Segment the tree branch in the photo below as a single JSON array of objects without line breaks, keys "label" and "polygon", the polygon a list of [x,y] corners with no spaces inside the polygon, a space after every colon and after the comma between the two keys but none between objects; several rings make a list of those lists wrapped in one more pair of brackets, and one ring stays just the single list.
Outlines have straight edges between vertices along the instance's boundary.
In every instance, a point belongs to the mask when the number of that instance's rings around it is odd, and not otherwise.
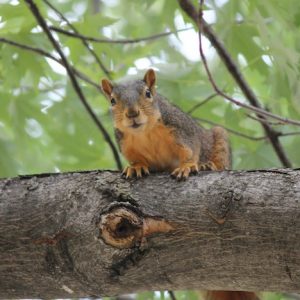
[{"label": "tree branch", "polygon": [[147,41],[151,41],[164,37],[184,31],[186,31],[192,29],[192,27],[188,28],[185,28],[174,31],[169,31],[145,37],[138,38],[132,39],[119,39],[97,38],[84,35],[77,33],[72,32],[53,26],[49,26],[50,29],[57,32],[71,37],[76,38],[83,40],[88,41],[99,43],[118,44],[131,44],[143,42]]},{"label": "tree branch", "polygon": [[38,23],[42,28],[50,41],[58,53],[65,67],[74,89],[78,96],[80,100],[89,114],[100,130],[105,140],[109,145],[113,153],[114,158],[116,162],[118,169],[122,169],[121,161],[117,150],[108,133],[87,102],[83,93],[72,70],[72,69],[67,60],[59,45],[52,35],[47,25],[38,8],[32,0],[25,0],[29,7],[32,13],[35,17]]},{"label": "tree branch", "polygon": [[273,120],[273,122],[264,118],[252,116],[251,114],[246,114],[248,118],[249,117],[251,119],[252,119],[261,123],[263,123],[267,124],[271,126],[284,125],[284,123],[280,122],[274,122]]},{"label": "tree branch", "polygon": [[0,180],[0,298],[72,298],[113,295],[146,290],[196,289],[231,290],[258,290],[300,292],[300,201],[300,170],[272,169],[273,170],[202,172],[185,182],[177,182],[163,174],[152,175],[145,179],[127,181],[117,172],[101,171],[59,174],[45,174]]},{"label": "tree branch", "polygon": [[[25,50],[33,52],[51,59],[56,62],[65,67],[61,59],[59,59],[54,56],[48,52],[40,48],[27,45],[23,44],[4,38],[0,38],[0,43],[5,43],[19,48]],[[79,71],[79,70],[72,66],[70,66],[75,75],[87,83],[95,87],[99,92],[103,93],[102,90],[99,85],[84,74]]]},{"label": "tree branch", "polygon": [[279,135],[279,137],[285,137],[289,136],[300,135],[300,131],[297,131],[293,132],[288,132],[284,133],[280,132]]},{"label": "tree branch", "polygon": [[168,292],[170,296],[171,300],[176,300],[176,297],[174,292],[172,291],[168,291]]},{"label": "tree branch", "polygon": [[203,100],[195,105],[190,109],[186,112],[189,114],[193,113],[196,110],[203,105],[204,105],[208,102],[214,98],[218,95],[218,93],[214,93],[208,96]]},{"label": "tree branch", "polygon": [[255,141],[259,141],[266,140],[267,138],[266,136],[256,137],[251,136],[230,128],[209,120],[202,118],[197,117],[193,117],[194,119],[199,121],[202,122],[215,126],[220,126],[227,130],[229,132],[235,135],[251,140]]},{"label": "tree branch", "polygon": [[[215,122],[205,119],[197,117],[193,117],[194,119],[199,121],[202,122],[207,123],[214,126],[220,126],[227,130],[229,132],[233,134],[250,140],[257,141],[266,140],[267,138],[266,136],[256,137],[251,136],[224,126]],[[218,95],[217,93],[214,93],[210,95],[202,101],[193,106],[193,107],[186,112],[189,114],[190,114],[194,112],[196,110],[203,105],[204,105]],[[298,134],[296,133],[292,133],[294,134],[289,134],[291,135]]]},{"label": "tree branch", "polygon": [[[260,103],[242,75],[221,42],[218,39],[206,22],[202,18],[202,10],[200,10],[200,18],[193,4],[188,0],[178,0],[181,7],[194,21],[197,25],[199,29],[199,48],[203,63],[211,83],[217,93],[237,105],[251,110],[255,112],[259,118],[265,119],[265,116],[278,120],[284,123],[287,123],[299,126],[299,121],[284,118],[266,111],[267,110],[262,109]],[[201,44],[201,30],[212,44],[217,51],[227,68],[234,78],[251,105],[245,104],[225,94],[218,88],[213,79],[208,68]],[[272,127],[265,123],[261,122],[262,125],[276,153],[282,164],[286,167],[291,167],[291,163],[287,157],[283,148],[278,138],[277,132]],[[203,4],[203,0],[201,0],[201,4]]]}]

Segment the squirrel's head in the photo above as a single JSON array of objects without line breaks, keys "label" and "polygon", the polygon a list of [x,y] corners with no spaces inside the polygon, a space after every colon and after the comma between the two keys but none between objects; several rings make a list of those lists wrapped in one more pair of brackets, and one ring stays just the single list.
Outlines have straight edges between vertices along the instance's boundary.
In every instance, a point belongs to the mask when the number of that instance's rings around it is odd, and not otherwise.
[{"label": "squirrel's head", "polygon": [[144,76],[143,80],[139,80],[128,82],[121,84],[112,84],[108,79],[103,79],[101,83],[103,91],[110,103],[115,127],[116,128],[122,131],[140,132],[140,130],[148,129],[154,126],[161,117],[156,97],[155,96],[155,85],[156,77],[153,69],[149,69]]}]

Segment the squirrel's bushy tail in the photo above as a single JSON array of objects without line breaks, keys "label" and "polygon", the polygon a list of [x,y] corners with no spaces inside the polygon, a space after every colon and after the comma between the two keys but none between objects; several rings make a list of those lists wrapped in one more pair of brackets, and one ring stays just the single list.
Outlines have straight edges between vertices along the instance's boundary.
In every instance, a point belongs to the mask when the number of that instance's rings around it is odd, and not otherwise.
[{"label": "squirrel's bushy tail", "polygon": [[258,296],[254,293],[253,292],[235,291],[206,291],[204,299],[207,300],[259,300]]}]

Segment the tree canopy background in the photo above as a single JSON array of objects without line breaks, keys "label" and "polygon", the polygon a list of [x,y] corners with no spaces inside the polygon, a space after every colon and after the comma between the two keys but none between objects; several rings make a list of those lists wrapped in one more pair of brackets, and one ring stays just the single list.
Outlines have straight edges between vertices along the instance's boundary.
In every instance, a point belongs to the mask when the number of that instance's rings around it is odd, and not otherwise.
[{"label": "tree canopy background", "polygon": [[[230,140],[232,145],[234,169],[247,169],[279,167],[283,165],[254,113],[231,103],[215,93],[201,62],[199,52],[198,28],[180,7],[177,1],[165,0],[126,1],[116,0],[102,0],[85,1],[58,0],[49,2],[38,0],[36,3],[69,62],[85,80],[78,79],[83,92],[90,106],[109,133],[113,138],[113,127],[109,112],[109,104],[99,89],[100,79],[105,77],[117,81],[133,78],[141,78],[148,67],[156,68],[158,77],[157,90],[184,111],[189,112],[205,127],[210,128],[213,122],[231,130]],[[116,163],[110,147],[88,113],[74,90],[63,66],[44,54],[24,47],[24,45],[46,51],[56,59],[60,59],[56,52],[25,2],[16,0],[9,1],[1,0],[0,8],[0,177],[9,177],[26,174],[98,169],[116,169]],[[257,97],[262,107],[273,113],[289,119],[300,120],[300,88],[299,82],[300,50],[299,34],[300,24],[300,2],[296,0],[281,1],[235,0],[206,0],[204,18],[210,24]],[[207,39],[203,37],[204,49],[213,78],[222,91],[244,103],[248,101],[216,52]],[[300,167],[300,128],[294,125],[282,123],[268,118],[266,122],[277,132],[282,148],[293,167]],[[103,41],[87,41],[91,52],[80,38],[64,34],[58,30],[74,32],[74,27],[81,35],[97,38]],[[167,298],[168,294],[150,293],[138,295],[138,299]],[[192,299],[192,293],[177,293],[178,299]],[[266,294],[264,299],[283,299],[281,295]],[[197,1],[191,2],[198,7]]]}]

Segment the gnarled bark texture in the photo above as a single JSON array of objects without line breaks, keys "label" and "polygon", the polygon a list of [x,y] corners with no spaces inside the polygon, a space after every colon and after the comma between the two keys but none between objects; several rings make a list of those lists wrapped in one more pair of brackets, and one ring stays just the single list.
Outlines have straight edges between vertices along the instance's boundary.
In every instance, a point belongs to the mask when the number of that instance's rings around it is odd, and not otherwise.
[{"label": "gnarled bark texture", "polygon": [[121,178],[119,173],[107,171],[41,175],[0,180],[0,298],[52,298],[114,295],[129,292],[147,290],[185,289],[189,288],[202,289],[293,291],[300,292],[300,170],[273,170],[212,172],[203,172],[185,182],[176,182],[164,174],[154,175],[138,180],[127,181]]}]

